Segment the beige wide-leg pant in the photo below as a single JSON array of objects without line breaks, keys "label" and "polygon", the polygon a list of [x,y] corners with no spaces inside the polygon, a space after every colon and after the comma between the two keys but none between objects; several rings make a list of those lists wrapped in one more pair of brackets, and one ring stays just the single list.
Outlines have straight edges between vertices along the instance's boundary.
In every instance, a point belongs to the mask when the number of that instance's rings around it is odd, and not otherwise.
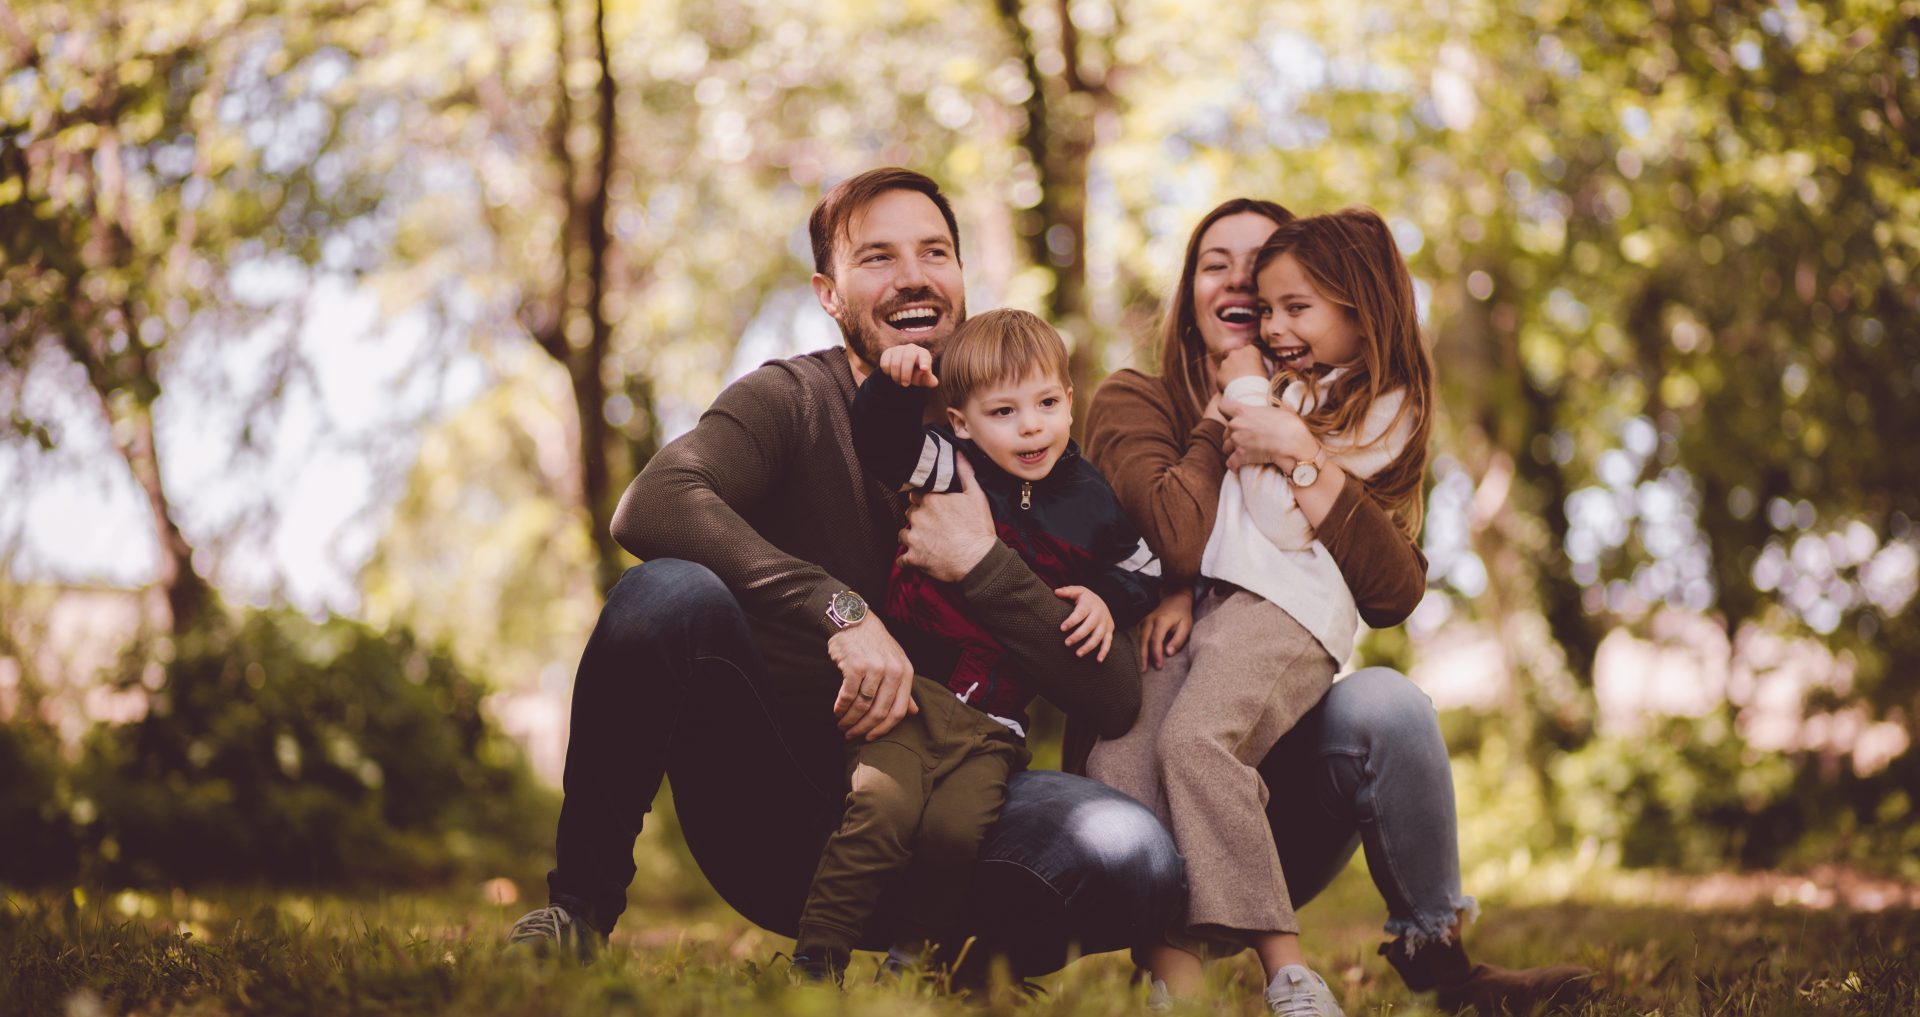
[{"label": "beige wide-leg pant", "polygon": [[1188,647],[1158,669],[1143,672],[1143,701],[1138,720],[1123,738],[1098,743],[1088,761],[1089,775],[1143,802],[1167,824],[1186,860],[1189,886],[1188,929],[1206,939],[1226,930],[1245,932],[1299,932],[1266,812],[1267,788],[1254,767],[1329,688],[1338,667],[1316,638],[1282,609],[1251,593],[1236,589],[1224,598],[1209,593],[1196,603],[1196,621]]}]

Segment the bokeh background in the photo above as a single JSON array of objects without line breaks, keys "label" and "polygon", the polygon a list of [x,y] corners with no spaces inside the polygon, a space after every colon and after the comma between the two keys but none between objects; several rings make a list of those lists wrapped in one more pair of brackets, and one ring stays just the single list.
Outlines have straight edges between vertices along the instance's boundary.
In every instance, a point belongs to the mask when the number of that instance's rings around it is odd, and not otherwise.
[{"label": "bokeh background", "polygon": [[[0,882],[17,885],[408,884],[536,872],[547,863],[571,672],[608,582],[630,563],[606,533],[624,484],[730,380],[764,360],[838,341],[807,289],[806,212],[828,185],[875,164],[906,164],[940,178],[958,204],[971,306],[1038,310],[1069,336],[1082,402],[1112,369],[1143,365],[1189,229],[1217,201],[1248,193],[1306,212],[1367,203],[1387,216],[1413,268],[1443,390],[1425,534],[1431,589],[1404,628],[1370,635],[1355,662],[1399,665],[1435,698],[1453,749],[1469,889],[1554,894],[1598,870],[1850,872],[1859,879],[1780,883],[1778,893],[1820,896],[1856,884],[1864,907],[1920,901],[1920,748],[1920,532],[1920,2],[1491,2],[1068,0],[15,0],[0,4]],[[665,853],[644,872],[698,886],[693,869]]]}]

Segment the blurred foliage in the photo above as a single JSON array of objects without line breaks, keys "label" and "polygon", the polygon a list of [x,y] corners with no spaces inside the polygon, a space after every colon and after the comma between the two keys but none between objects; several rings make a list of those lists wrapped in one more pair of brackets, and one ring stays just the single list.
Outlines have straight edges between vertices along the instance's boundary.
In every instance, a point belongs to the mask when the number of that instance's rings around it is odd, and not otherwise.
[{"label": "blurred foliage", "polygon": [[[147,715],[131,724],[94,726],[72,767],[60,768],[31,725],[7,729],[4,763],[24,776],[1,800],[10,834],[2,879],[22,881],[73,878],[116,885],[173,885],[262,880],[296,885],[411,882],[471,874],[542,849],[550,838],[552,803],[532,783],[516,747],[496,730],[481,709],[485,690],[440,653],[401,633],[384,634],[347,619],[311,622],[287,611],[254,612],[231,632],[196,633],[131,654],[118,687],[147,689]],[[159,669],[139,663],[148,652],[171,661]]]},{"label": "blurred foliage", "polygon": [[1526,866],[1571,847],[1604,864],[1704,872],[1729,867],[1803,869],[1819,862],[1846,862],[1908,880],[1920,880],[1920,825],[1913,822],[1913,795],[1920,778],[1912,753],[1872,776],[1861,777],[1816,756],[1759,750],[1740,736],[1732,709],[1724,707],[1703,717],[1665,717],[1636,736],[1604,735],[1555,759],[1548,777],[1555,792],[1550,800],[1513,792],[1514,745],[1499,728],[1463,710],[1442,715],[1454,761],[1461,819],[1462,855],[1473,864]]}]

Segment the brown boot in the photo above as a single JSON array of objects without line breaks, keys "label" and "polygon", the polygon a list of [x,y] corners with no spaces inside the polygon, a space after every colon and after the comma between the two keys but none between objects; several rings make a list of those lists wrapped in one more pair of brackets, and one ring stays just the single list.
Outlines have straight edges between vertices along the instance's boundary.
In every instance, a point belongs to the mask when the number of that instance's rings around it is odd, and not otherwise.
[{"label": "brown boot", "polygon": [[1593,971],[1569,964],[1517,970],[1470,962],[1457,935],[1447,943],[1427,943],[1410,956],[1404,938],[1380,945],[1379,951],[1399,973],[1410,989],[1417,992],[1436,991],[1438,1007],[1455,1014],[1471,1008],[1483,1017],[1505,1014],[1524,1014],[1572,1005],[1591,995]]}]

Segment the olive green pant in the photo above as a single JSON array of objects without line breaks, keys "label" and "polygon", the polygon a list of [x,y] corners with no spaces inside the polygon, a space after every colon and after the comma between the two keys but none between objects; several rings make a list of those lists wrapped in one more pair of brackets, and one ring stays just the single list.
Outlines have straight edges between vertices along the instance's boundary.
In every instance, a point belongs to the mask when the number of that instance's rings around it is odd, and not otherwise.
[{"label": "olive green pant", "polygon": [[1089,775],[1141,801],[1167,823],[1186,862],[1190,890],[1186,935],[1175,929],[1169,941],[1195,952],[1221,932],[1299,932],[1266,810],[1267,788],[1255,767],[1282,737],[1330,689],[1337,666],[1318,640],[1283,609],[1254,594],[1236,589],[1226,598],[1212,593],[1199,599],[1189,646],[1158,669],[1143,672],[1143,706],[1134,726],[1122,738],[1097,744],[1088,761]]},{"label": "olive green pant", "polygon": [[850,953],[882,893],[910,865],[914,872],[913,933],[938,939],[959,919],[973,862],[986,831],[999,814],[1009,777],[1027,764],[1029,755],[1021,739],[1010,729],[964,703],[942,684],[915,676],[913,696],[920,709],[877,741],[852,743],[847,755],[850,788],[841,825],[826,844],[800,919],[796,954]]}]

